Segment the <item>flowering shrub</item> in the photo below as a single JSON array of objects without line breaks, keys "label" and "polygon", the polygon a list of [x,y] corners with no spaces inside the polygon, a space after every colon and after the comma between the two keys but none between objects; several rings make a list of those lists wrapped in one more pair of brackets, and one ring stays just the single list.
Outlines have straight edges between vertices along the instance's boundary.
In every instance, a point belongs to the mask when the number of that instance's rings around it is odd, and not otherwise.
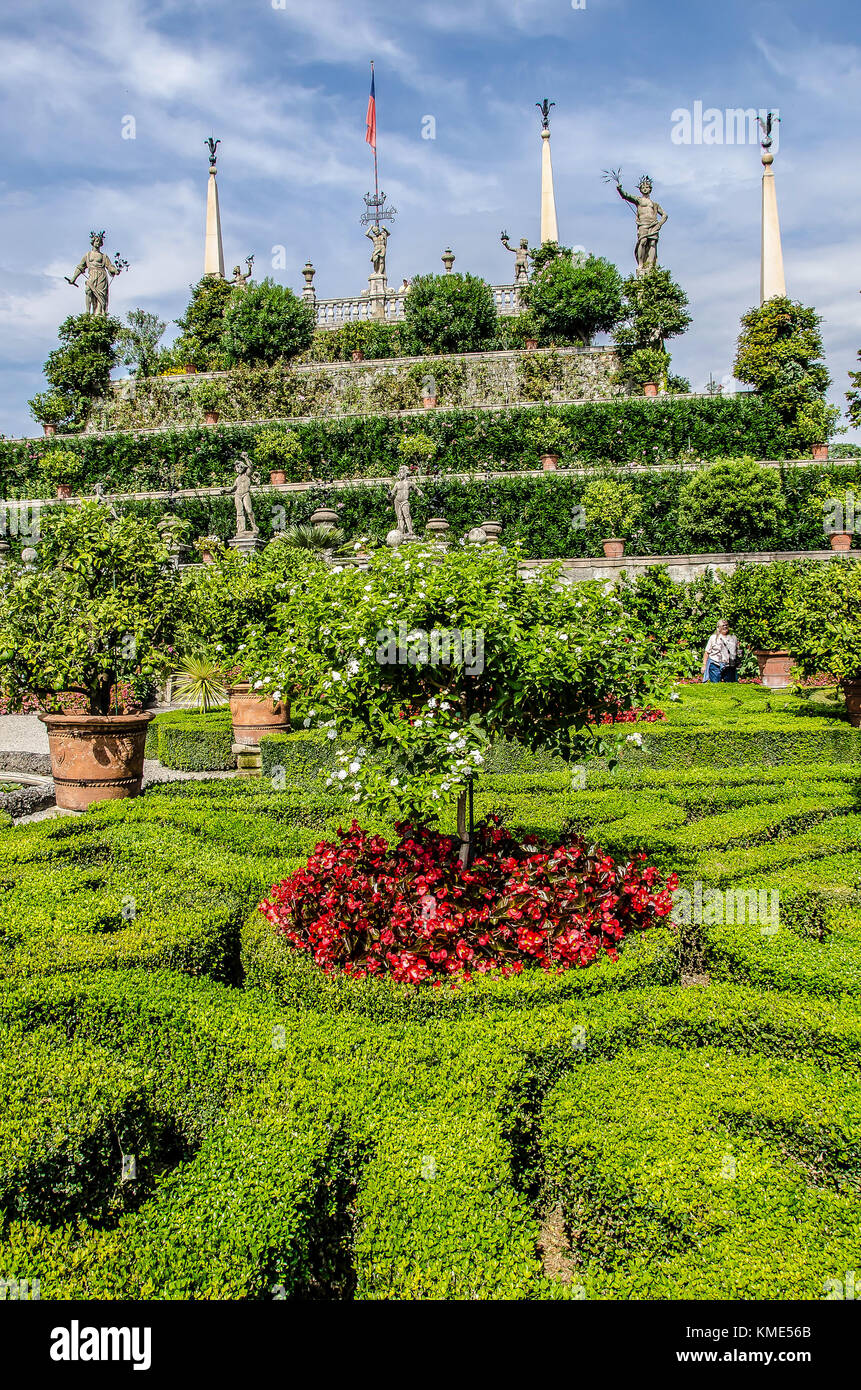
[{"label": "flowering shrub", "polygon": [[666,714],[660,709],[648,707],[640,709],[620,710],[614,713],[607,712],[602,715],[600,721],[603,724],[632,723],[638,722],[652,723],[666,720]]},{"label": "flowering shrub", "polygon": [[628,931],[645,929],[669,914],[678,879],[672,874],[662,886],[656,868],[643,866],[644,853],[623,864],[573,836],[554,846],[542,842],[521,844],[493,817],[476,829],[474,861],[465,871],[458,860],[459,838],[398,824],[402,839],[391,849],[384,838],[364,832],[354,820],[349,831],[338,830],[340,844],[319,843],[304,866],[274,888],[259,910],[296,950],[307,952],[328,973],[340,970],[356,978],[390,976],[394,981],[413,984],[468,980],[476,973],[519,974],[525,966],[562,970],[590,964],[602,953],[615,961],[619,944]]}]

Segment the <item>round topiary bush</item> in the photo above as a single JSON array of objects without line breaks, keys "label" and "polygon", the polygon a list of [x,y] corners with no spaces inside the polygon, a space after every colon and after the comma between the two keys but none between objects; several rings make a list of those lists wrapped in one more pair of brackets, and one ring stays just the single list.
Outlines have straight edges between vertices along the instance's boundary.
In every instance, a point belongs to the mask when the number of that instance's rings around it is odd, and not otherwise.
[{"label": "round topiary bush", "polygon": [[483,280],[472,274],[451,274],[419,276],[413,279],[404,302],[404,337],[408,351],[419,354],[476,351],[490,347],[495,339],[497,323],[496,309],[491,287]]},{"label": "round topiary bush", "polygon": [[313,309],[290,290],[268,278],[258,285],[252,285],[232,298],[225,312],[221,342],[228,365],[245,364],[271,365],[280,360],[292,358],[309,347],[313,337],[315,322]]},{"label": "round topiary bush", "polygon": [[782,522],[785,505],[779,472],[763,467],[751,459],[721,459],[694,475],[680,492],[679,529],[688,544],[716,551],[738,551],[754,548],[762,539],[775,535]]}]

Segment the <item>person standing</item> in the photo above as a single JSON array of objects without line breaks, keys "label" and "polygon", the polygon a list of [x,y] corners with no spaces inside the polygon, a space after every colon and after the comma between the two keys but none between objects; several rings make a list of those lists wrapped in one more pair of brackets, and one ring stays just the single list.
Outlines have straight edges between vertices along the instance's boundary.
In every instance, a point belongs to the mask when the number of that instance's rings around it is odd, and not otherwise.
[{"label": "person standing", "polygon": [[736,682],[739,661],[738,650],[738,640],[730,631],[729,623],[725,620],[719,620],[715,631],[709,638],[704,651],[702,670],[702,682]]}]

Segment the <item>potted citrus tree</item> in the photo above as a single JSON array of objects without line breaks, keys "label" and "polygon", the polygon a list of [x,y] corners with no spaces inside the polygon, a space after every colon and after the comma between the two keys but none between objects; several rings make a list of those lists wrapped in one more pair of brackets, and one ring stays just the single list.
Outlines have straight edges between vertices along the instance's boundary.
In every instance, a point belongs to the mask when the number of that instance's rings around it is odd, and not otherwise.
[{"label": "potted citrus tree", "polygon": [[426,433],[419,431],[402,436],[398,443],[398,454],[408,466],[420,469],[428,465],[436,452],[436,443]]},{"label": "potted citrus tree", "polygon": [[217,423],[223,408],[225,397],[224,387],[219,382],[211,381],[203,381],[196,389],[194,393],[195,402],[204,415],[205,424],[212,425]]},{"label": "potted citrus tree", "polygon": [[787,623],[790,650],[801,674],[807,676],[828,674],[842,687],[850,724],[861,728],[861,565],[848,558],[836,558],[809,566],[794,587],[788,605]]},{"label": "potted citrus tree", "polygon": [[585,489],[582,499],[587,528],[600,535],[605,558],[615,559],[624,556],[625,541],[632,535],[642,511],[642,501],[630,485],[609,479],[594,479]]},{"label": "potted citrus tree", "polygon": [[809,566],[805,561],[776,562],[742,565],[723,579],[724,594],[722,613],[741,642],[753,650],[762,683],[769,688],[785,688],[792,683],[791,630],[789,607],[794,589]]},{"label": "potted citrus tree", "polygon": [[814,399],[801,405],[796,416],[795,429],[802,443],[811,449],[812,458],[825,461],[828,457],[828,438],[833,432],[840,414],[839,407],[829,406],[823,399]]},{"label": "potted citrus tree", "polygon": [[74,414],[74,406],[67,395],[57,389],[37,394],[29,403],[31,414],[36,421],[42,424],[43,432],[47,437],[56,434],[60,426],[70,424]]},{"label": "potted citrus tree", "polygon": [[832,478],[824,478],[808,499],[806,506],[808,514],[829,539],[832,550],[841,552],[850,551],[857,518],[861,523],[861,485],[839,482]]},{"label": "potted citrus tree", "polygon": [[298,434],[293,430],[275,427],[262,429],[255,439],[254,454],[258,463],[269,471],[271,485],[276,486],[285,484],[288,480],[297,481],[301,472],[298,466],[302,458],[303,450]]},{"label": "potted citrus tree", "polygon": [[[152,713],[126,713],[119,707],[118,682],[132,673],[153,677],[167,669],[178,611],[178,583],[163,542],[151,524],[134,517],[113,518],[99,503],[86,502],[79,506],[54,510],[43,522],[37,564],[12,571],[0,591],[0,689],[12,709],[21,709],[27,695],[35,695],[45,711],[39,715],[47,728],[58,807],[80,810],[97,801],[138,795],[141,787],[146,732]],[[70,712],[70,705],[84,703],[85,712]]]},{"label": "potted citrus tree", "polygon": [[48,486],[57,498],[67,498],[71,496],[73,484],[79,480],[82,472],[82,460],[78,454],[70,450],[51,448],[44,453],[39,461],[39,471]]},{"label": "potted citrus tree", "polygon": [[562,456],[570,444],[570,432],[566,425],[554,415],[547,415],[539,418],[533,426],[531,433],[535,447],[541,459],[543,471],[555,471]]}]

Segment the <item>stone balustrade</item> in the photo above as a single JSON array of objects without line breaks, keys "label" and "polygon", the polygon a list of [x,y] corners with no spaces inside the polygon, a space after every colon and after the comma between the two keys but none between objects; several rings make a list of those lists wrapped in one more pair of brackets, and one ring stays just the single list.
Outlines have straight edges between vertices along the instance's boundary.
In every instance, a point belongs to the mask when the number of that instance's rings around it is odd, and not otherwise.
[{"label": "stone balustrade", "polygon": [[[316,315],[316,327],[322,329],[337,329],[348,323],[380,321],[390,323],[401,322],[404,316],[404,302],[407,290],[387,290],[381,295],[364,294],[330,299],[311,299]],[[498,316],[511,316],[519,314],[522,310],[521,287],[516,284],[491,286]]]}]

